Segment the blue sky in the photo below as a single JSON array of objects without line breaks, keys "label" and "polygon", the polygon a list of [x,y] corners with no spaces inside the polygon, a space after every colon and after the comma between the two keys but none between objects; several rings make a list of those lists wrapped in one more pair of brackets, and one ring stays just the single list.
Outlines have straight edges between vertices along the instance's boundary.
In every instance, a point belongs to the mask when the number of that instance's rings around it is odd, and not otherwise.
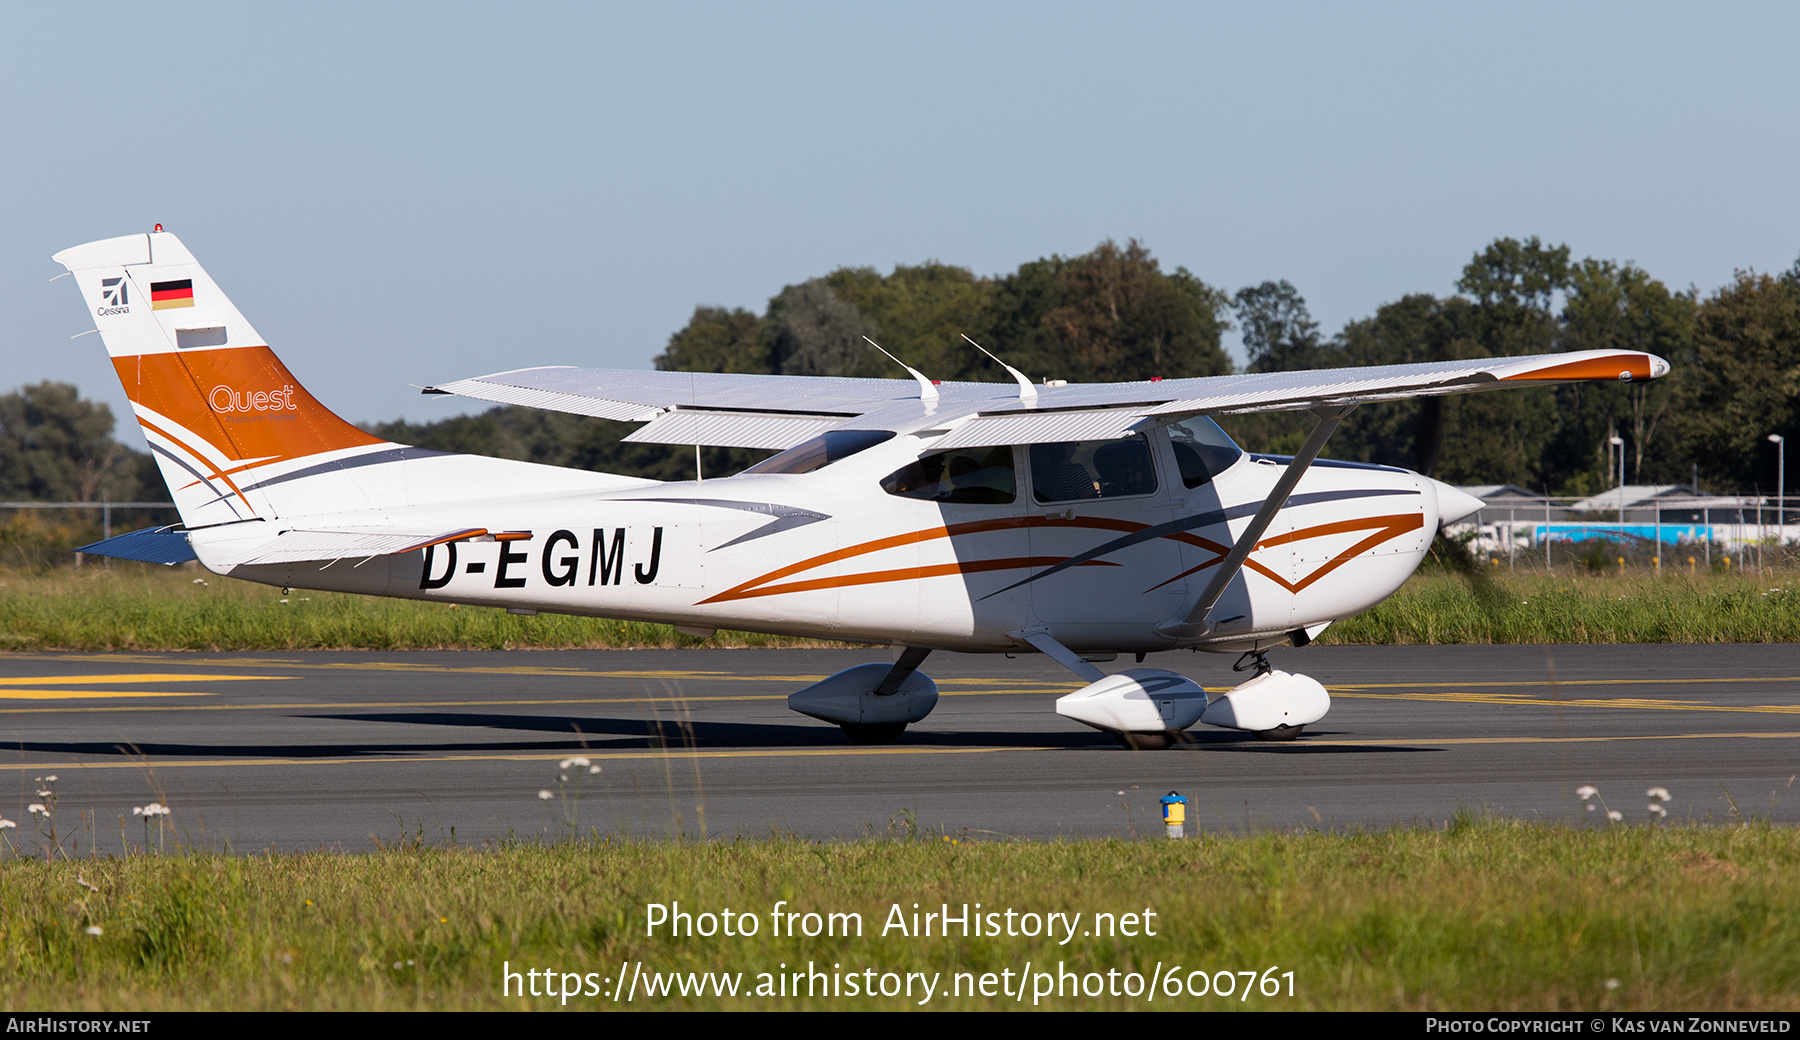
[{"label": "blue sky", "polygon": [[1327,333],[1408,292],[1448,293],[1468,257],[1497,236],[1540,236],[1582,255],[1634,261],[1675,288],[1716,289],[1737,269],[1784,270],[1800,255],[1800,8],[1773,5],[1125,4],[756,4],[656,5],[9,6],[0,46],[0,192],[8,227],[0,253],[0,304],[11,318],[0,341],[0,389],[56,378],[126,411],[96,336],[74,289],[47,257],[62,247],[164,224],[183,239],[313,393],[349,419],[436,418],[476,404],[425,401],[409,386],[539,363],[644,368],[700,303],[761,308],[782,286],[840,267],[942,261],[1000,274],[1030,259],[1138,237],[1162,260],[1227,290],[1282,277],[1296,284]]}]

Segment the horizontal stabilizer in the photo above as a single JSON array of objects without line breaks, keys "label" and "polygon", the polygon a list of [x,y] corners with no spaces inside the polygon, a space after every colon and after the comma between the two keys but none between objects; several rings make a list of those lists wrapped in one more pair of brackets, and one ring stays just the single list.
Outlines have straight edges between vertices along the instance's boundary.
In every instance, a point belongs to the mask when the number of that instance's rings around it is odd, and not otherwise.
[{"label": "horizontal stabilizer", "polygon": [[251,565],[268,565],[369,558],[406,553],[443,543],[479,538],[506,539],[507,535],[494,535],[482,528],[465,528],[435,533],[405,532],[388,529],[367,529],[350,531],[288,530],[269,540],[248,545],[230,544],[211,549],[206,554],[206,562],[210,569],[219,570]]},{"label": "horizontal stabilizer", "polygon": [[191,561],[197,558],[190,544],[186,533],[172,525],[138,530],[79,547],[76,552],[84,554],[168,565]]}]

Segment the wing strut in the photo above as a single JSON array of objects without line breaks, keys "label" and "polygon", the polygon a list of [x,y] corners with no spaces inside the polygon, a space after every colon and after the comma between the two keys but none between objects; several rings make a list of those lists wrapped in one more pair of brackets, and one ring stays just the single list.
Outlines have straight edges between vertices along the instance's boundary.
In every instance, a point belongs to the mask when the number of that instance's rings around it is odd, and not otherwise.
[{"label": "wing strut", "polygon": [[1167,622],[1157,627],[1160,634],[1179,638],[1190,638],[1208,633],[1212,627],[1208,616],[1230,582],[1237,574],[1265,531],[1343,418],[1353,410],[1356,405],[1314,408],[1317,421],[1299,451],[1293,458],[1249,525],[1240,535],[1185,618],[1179,622]]}]

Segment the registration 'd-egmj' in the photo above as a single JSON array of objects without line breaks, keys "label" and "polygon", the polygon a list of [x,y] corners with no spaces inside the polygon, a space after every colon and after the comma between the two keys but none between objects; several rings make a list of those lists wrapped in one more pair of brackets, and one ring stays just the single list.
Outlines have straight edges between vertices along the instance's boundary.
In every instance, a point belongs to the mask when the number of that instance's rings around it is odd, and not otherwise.
[{"label": "registration 'd-egmj'", "polygon": [[[853,742],[889,741],[933,711],[937,686],[918,668],[932,651],[1045,653],[1088,683],[1056,701],[1057,712],[1137,747],[1164,747],[1197,722],[1289,739],[1326,714],[1330,697],[1316,680],[1268,667],[1268,648],[1306,645],[1332,622],[1371,608],[1411,576],[1439,528],[1474,513],[1477,500],[1411,470],[1317,459],[1334,427],[1359,403],[1582,380],[1631,381],[1661,377],[1668,363],[1647,353],[1601,351],[1380,367],[1096,384],[1033,381],[995,359],[1012,381],[940,384],[909,368],[903,380],[535,367],[442,383],[425,391],[643,424],[627,441],[780,450],[735,476],[672,483],[423,449],[384,441],[337,417],[307,392],[174,235],[158,230],[76,246],[54,257],[74,275],[178,508],[181,524],[114,537],[85,551],[167,563],[196,559],[210,571],[271,585],[667,623],[693,636],[724,628],[893,645],[895,663],[858,665],[790,695],[791,709],[841,727]],[[1105,675],[1092,662],[1183,648],[1237,654],[1252,678],[1210,695],[1183,674],[1142,667]],[[1294,457],[1242,452],[1211,416],[1276,410],[1308,411],[1317,421]]]}]

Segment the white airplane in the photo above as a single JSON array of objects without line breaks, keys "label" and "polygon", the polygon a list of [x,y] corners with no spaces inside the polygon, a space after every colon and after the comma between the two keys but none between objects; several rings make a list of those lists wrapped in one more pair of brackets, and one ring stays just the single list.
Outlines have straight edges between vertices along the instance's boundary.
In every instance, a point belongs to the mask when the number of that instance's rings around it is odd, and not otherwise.
[{"label": "white airplane", "polygon": [[[729,628],[895,646],[896,663],[858,665],[790,695],[791,709],[840,726],[853,742],[888,742],[933,710],[937,686],[917,668],[933,650],[1044,653],[1089,683],[1055,702],[1058,713],[1138,747],[1165,747],[1198,722],[1285,740],[1326,715],[1330,697],[1314,679],[1271,669],[1264,654],[1274,646],[1304,646],[1334,621],[1371,608],[1411,576],[1439,527],[1474,513],[1479,501],[1406,469],[1316,460],[1331,431],[1358,403],[1581,380],[1644,380],[1664,375],[1668,363],[1644,352],[1604,351],[1380,367],[1101,384],[1035,383],[1006,365],[1014,383],[936,383],[915,370],[898,380],[541,367],[505,372],[431,386],[424,391],[644,423],[627,441],[781,450],[736,476],[670,483],[410,447],[378,439],[334,415],[301,386],[179,240],[158,230],[71,247],[53,258],[74,274],[177,505],[182,524],[115,537],[83,551],[169,563],[196,558],[212,572],[271,585],[667,623],[692,636]],[[1091,663],[1179,648],[1241,654],[1255,677],[1214,696],[1177,672],[1139,667],[1105,675]],[[1317,420],[1296,457],[1247,455],[1212,420],[1211,415],[1305,409]]]}]

